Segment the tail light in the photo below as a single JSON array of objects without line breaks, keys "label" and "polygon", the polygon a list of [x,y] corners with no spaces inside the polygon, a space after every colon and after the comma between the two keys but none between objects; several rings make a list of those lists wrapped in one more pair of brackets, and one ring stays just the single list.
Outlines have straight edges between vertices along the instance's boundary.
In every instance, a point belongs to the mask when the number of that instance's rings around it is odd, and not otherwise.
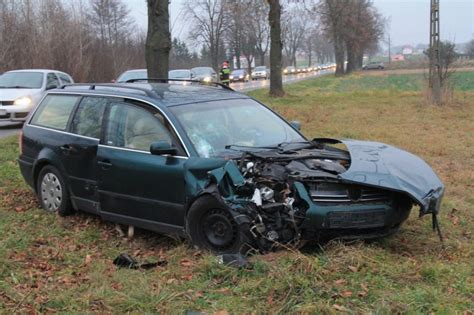
[{"label": "tail light", "polygon": [[21,156],[23,153],[23,131],[20,131],[19,138],[19,150]]}]

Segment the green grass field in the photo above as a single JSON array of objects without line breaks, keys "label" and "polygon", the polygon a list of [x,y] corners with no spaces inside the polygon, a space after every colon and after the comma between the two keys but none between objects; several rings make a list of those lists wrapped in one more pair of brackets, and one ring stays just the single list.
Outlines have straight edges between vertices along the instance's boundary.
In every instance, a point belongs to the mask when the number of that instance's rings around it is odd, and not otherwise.
[{"label": "green grass field", "polygon": [[[96,217],[84,214],[63,218],[43,212],[22,180],[15,160],[18,153],[16,136],[0,141],[0,313],[136,313],[184,313],[191,310],[222,314],[233,313],[426,313],[435,312],[444,314],[474,310],[474,73],[463,72],[455,75],[459,86],[456,90],[455,99],[450,106],[440,107],[425,105],[421,91],[421,75],[396,75],[366,76],[357,74],[343,79],[327,77],[305,81],[286,87],[287,96],[280,99],[269,99],[265,90],[250,93],[291,120],[301,120],[304,133],[309,137],[345,137],[381,141],[395,145],[419,155],[433,167],[447,186],[440,216],[441,227],[446,239],[444,249],[432,229],[430,217],[418,218],[416,208],[398,233],[392,237],[371,243],[358,242],[347,244],[337,242],[305,248],[301,251],[281,251],[251,258],[252,268],[243,270],[219,265],[214,256],[191,249],[187,243],[139,230],[131,241],[118,237],[113,224],[102,222]],[[118,269],[111,262],[120,252],[127,252],[142,261],[162,258],[169,262],[166,266],[147,271]]]}]

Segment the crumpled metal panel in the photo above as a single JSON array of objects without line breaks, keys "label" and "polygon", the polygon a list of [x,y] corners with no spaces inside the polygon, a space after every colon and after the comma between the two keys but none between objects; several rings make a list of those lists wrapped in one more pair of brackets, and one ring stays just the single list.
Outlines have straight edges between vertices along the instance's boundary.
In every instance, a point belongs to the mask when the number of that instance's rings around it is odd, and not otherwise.
[{"label": "crumpled metal panel", "polygon": [[346,146],[351,156],[351,164],[349,169],[338,176],[346,181],[385,188],[401,192],[405,192],[409,195],[420,205],[422,214],[431,213],[438,213],[445,187],[441,181],[429,165],[419,157],[408,152],[386,144],[375,142],[352,140],[340,140]]}]

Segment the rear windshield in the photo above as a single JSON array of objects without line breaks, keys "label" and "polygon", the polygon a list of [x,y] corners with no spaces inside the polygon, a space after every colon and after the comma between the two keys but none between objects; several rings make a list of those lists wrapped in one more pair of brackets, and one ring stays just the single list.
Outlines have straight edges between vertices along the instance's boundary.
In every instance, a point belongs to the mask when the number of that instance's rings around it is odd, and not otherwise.
[{"label": "rear windshield", "polygon": [[15,88],[36,89],[41,89],[43,82],[43,73],[37,72],[25,72],[8,72],[0,76],[0,88]]}]

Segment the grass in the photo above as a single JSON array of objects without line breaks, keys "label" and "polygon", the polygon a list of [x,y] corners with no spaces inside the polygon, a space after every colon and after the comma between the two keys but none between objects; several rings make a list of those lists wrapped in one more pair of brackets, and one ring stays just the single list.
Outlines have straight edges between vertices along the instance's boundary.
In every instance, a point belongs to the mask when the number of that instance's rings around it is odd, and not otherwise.
[{"label": "grass", "polygon": [[[292,120],[301,120],[304,133],[309,137],[346,137],[380,141],[393,144],[423,157],[439,174],[447,188],[440,216],[441,226],[446,239],[444,249],[430,227],[431,220],[427,216],[419,219],[415,210],[396,236],[371,243],[358,242],[347,244],[332,242],[319,248],[311,247],[298,251],[281,251],[251,258],[252,269],[236,269],[220,265],[213,256],[189,248],[186,243],[143,231],[138,231],[132,241],[119,237],[110,223],[101,222],[97,217],[84,214],[63,218],[40,211],[33,195],[23,182],[15,160],[18,153],[15,136],[0,141],[0,313],[52,312],[69,313],[183,313],[187,311],[203,311],[211,313],[381,313],[450,313],[474,310],[474,234],[474,86],[469,84],[456,91],[455,104],[445,107],[424,106],[420,91],[416,88],[417,76],[404,78],[384,76],[376,80],[371,76],[356,75],[341,79],[328,77],[305,81],[286,87],[287,96],[280,99],[268,98],[265,90],[250,93]],[[166,266],[147,271],[116,269],[111,261],[121,252],[129,253],[141,261],[163,259],[169,261]],[[474,73],[463,73],[471,81]]]}]

